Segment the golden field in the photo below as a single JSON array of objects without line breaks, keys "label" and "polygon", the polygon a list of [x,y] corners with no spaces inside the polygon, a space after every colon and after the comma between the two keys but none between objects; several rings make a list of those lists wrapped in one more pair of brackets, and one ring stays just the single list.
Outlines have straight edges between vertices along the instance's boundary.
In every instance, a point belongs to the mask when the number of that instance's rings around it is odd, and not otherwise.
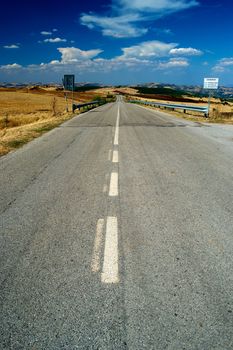
[{"label": "golden field", "polygon": [[[188,120],[204,122],[220,123],[229,124],[233,124],[233,102],[221,102],[221,100],[217,98],[211,98],[211,106],[210,111],[209,118],[204,117],[203,113],[199,113],[195,111],[188,111],[185,113],[181,110],[177,110],[173,111],[169,109],[166,109],[166,112],[175,116],[183,118]],[[189,102],[173,102],[169,100],[157,98],[151,98],[140,96],[136,89],[130,88],[120,88],[116,89],[118,93],[122,93],[126,98],[128,100],[132,99],[133,100],[143,100],[160,103],[177,104],[182,104],[195,106],[200,107],[208,105],[208,98],[203,97],[201,98],[186,96],[182,97],[187,98],[191,101]],[[151,109],[162,110],[157,107],[153,107],[144,105],[146,107]]]},{"label": "golden field", "polygon": [[[15,89],[8,89],[0,88],[0,155],[5,154],[14,149],[19,147],[27,142],[67,120],[71,118],[73,114],[71,111],[72,107],[72,96],[70,92],[68,94],[68,99],[66,104],[64,96],[64,92],[56,89],[57,88],[49,88],[31,87],[33,88]],[[103,95],[106,93],[93,90],[91,91],[74,93],[74,101],[78,103],[86,102],[91,100],[97,95]],[[67,103],[69,112],[66,112]]]},{"label": "golden field", "polygon": [[[63,91],[54,87],[29,87],[24,89],[10,88],[0,88],[0,155],[3,155],[37,137],[72,117],[72,93],[68,92],[68,101],[65,100]],[[175,110],[176,111],[165,110],[170,114],[183,118],[196,121],[228,123],[233,124],[233,103],[223,103],[218,99],[212,99],[210,116],[207,120],[204,116],[190,111],[185,114],[181,111]],[[74,101],[77,103],[82,103],[93,100],[97,96],[106,97],[108,94],[115,95],[116,93],[124,95],[126,99],[133,99],[153,101],[155,102],[174,103],[164,99],[143,97],[133,88],[116,88],[103,88],[82,92],[74,92]],[[187,96],[192,102],[184,103],[198,106],[207,105],[209,99],[203,98],[193,98]],[[147,106],[148,108],[157,109],[156,107],[151,107]],[[68,103],[68,112],[66,111]],[[79,113],[77,110],[75,114]]]}]

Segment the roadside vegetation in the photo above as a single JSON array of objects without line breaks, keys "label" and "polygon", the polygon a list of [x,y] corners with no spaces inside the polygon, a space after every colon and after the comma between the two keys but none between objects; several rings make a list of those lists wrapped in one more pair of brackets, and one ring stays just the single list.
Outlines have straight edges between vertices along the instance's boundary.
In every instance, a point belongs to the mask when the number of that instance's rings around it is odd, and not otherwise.
[{"label": "roadside vegetation", "polygon": [[[0,155],[4,155],[10,151],[22,146],[29,141],[35,138],[59,125],[73,116],[72,109],[72,92],[67,93],[67,101],[64,97],[64,91],[59,87],[43,87],[34,86],[23,88],[0,88]],[[116,94],[120,94],[124,95],[126,100],[132,99],[168,103],[182,103],[200,106],[206,106],[209,99],[205,96],[199,96],[188,94],[184,91],[161,87],[156,88],[136,87],[124,87],[102,88],[91,86],[77,88],[79,90],[74,92],[74,103],[80,104],[92,101],[98,101],[102,104],[115,101]],[[230,99],[216,98],[212,98],[209,118],[205,118],[202,114],[190,111],[185,114],[181,111],[177,110],[174,111],[166,110],[169,114],[182,118],[194,121],[233,124],[233,101]],[[75,115],[87,111],[94,106],[88,106],[80,110],[75,110]],[[157,107],[151,107],[147,108],[158,109]]]},{"label": "roadside vegetation", "polygon": [[[72,109],[72,94],[68,93],[67,101],[64,97],[64,92],[60,89],[52,88],[30,87],[32,88],[16,89],[6,89],[0,88],[0,155],[3,155],[11,151],[20,147],[26,143],[48,131],[59,125],[73,116]],[[94,90],[83,91],[74,93],[74,99],[75,103],[83,103],[97,99],[96,98],[97,92]],[[98,95],[104,104],[105,103],[110,101],[109,92],[98,90]],[[77,110],[74,115],[81,113]]]},{"label": "roadside vegetation", "polygon": [[88,91],[101,89],[102,88],[94,85],[85,85],[83,86],[76,86],[74,91],[77,92],[84,92]]},{"label": "roadside vegetation", "polygon": [[[128,100],[144,100],[153,102],[170,103],[181,103],[189,105],[204,106],[208,105],[208,98],[206,95],[194,94],[188,93],[182,90],[178,90],[170,88],[158,87],[154,88],[142,87],[132,87],[130,91],[125,90],[125,98]],[[165,111],[170,114],[189,120],[203,122],[222,123],[229,124],[233,124],[233,103],[232,99],[215,98],[211,98],[211,108],[209,118],[205,118],[204,115],[199,113],[195,111],[188,111],[185,113],[181,110],[177,110],[173,111],[170,109],[164,110]],[[162,110],[164,109],[162,108],[148,106],[145,107],[158,110]]]},{"label": "roadside vegetation", "polygon": [[188,102],[192,102],[192,100],[188,97],[192,97],[190,94],[182,90],[173,89],[171,88],[159,87],[155,88],[141,87],[137,87],[138,95],[140,97],[165,99],[168,101]]}]

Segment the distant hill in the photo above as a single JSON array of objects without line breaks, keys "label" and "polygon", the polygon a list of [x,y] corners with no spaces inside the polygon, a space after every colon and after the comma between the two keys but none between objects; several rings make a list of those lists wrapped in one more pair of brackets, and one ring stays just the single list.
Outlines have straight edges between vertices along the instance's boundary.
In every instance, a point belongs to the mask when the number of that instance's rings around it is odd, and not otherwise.
[{"label": "distant hill", "polygon": [[[202,86],[194,85],[186,85],[166,84],[154,82],[142,84],[137,84],[133,86],[129,85],[125,85],[115,86],[116,89],[131,87],[137,90],[139,94],[150,95],[157,95],[166,96],[170,96],[171,100],[174,100],[179,97],[185,96],[185,98],[191,97],[198,97],[200,98],[208,96],[208,91],[204,90]],[[37,87],[44,89],[45,88],[55,88],[62,91],[62,85],[54,83],[44,84],[40,82],[34,83],[27,83],[4,82],[0,83],[0,87],[14,89],[24,88],[29,89]],[[109,87],[109,85],[105,85],[101,83],[89,82],[80,82],[75,84],[75,91],[80,92],[95,90],[100,88]],[[220,86],[218,90],[213,91],[214,96],[220,98],[224,100],[233,100],[233,88],[232,84],[227,86]],[[113,86],[110,87],[114,88]]]},{"label": "distant hill", "polygon": [[[148,83],[150,84],[145,84],[133,86],[137,90],[139,94],[150,95],[157,95],[156,98],[159,98],[158,95],[164,95],[171,98],[171,101],[175,101],[177,97],[178,98],[182,98],[182,96],[189,97],[198,97],[200,98],[208,96],[209,92],[208,90],[204,90],[202,86],[190,86],[182,85],[182,86],[171,84],[166,84]],[[233,88],[220,86],[218,90],[214,90],[212,93],[216,97],[220,98],[224,100],[233,100]]]},{"label": "distant hill", "polygon": [[152,99],[158,99],[167,101],[180,102],[185,102],[183,103],[189,102],[193,102],[193,100],[187,96],[192,96],[192,94],[191,94],[186,91],[178,89],[165,87],[157,86],[159,87],[149,87],[139,86],[135,88],[138,92],[138,96],[143,98]]},{"label": "distant hill", "polygon": [[75,86],[74,91],[79,92],[88,91],[103,88],[100,86],[84,85],[82,86]]}]

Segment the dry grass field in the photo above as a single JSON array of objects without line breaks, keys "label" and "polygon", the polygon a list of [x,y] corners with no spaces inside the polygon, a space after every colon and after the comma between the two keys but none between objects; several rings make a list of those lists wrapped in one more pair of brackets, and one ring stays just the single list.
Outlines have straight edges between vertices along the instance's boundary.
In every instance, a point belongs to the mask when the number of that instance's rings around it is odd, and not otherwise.
[{"label": "dry grass field", "polygon": [[[68,99],[66,103],[63,91],[54,87],[45,88],[41,87],[29,87],[24,89],[10,88],[0,88],[0,155],[3,155],[17,148],[47,131],[57,126],[66,120],[70,119],[73,115],[71,111],[72,95],[68,92]],[[222,104],[219,99],[211,99],[211,107],[210,118],[206,119],[203,115],[199,115],[194,112],[189,112],[185,114],[181,111],[168,111],[176,116],[191,120],[209,122],[217,122],[233,124],[233,103]],[[85,92],[74,92],[74,101],[78,103],[82,103],[93,100],[97,96],[105,97],[109,94],[122,94],[128,99],[149,99],[144,97],[139,96],[136,89],[130,88],[100,88],[102,89],[92,90]],[[204,98],[200,99],[196,98],[192,98],[192,102],[186,104],[199,105],[197,106],[207,105],[208,101]],[[150,101],[171,103],[171,102],[159,99],[150,99]],[[66,111],[68,103],[68,112]],[[155,109],[155,107],[147,107]]]},{"label": "dry grass field", "polygon": [[[72,99],[71,93],[68,93],[68,99],[66,104],[64,96],[64,92],[53,88],[46,89],[37,87],[31,87],[33,88],[15,89],[6,89],[0,88],[0,155],[4,155],[10,151],[15,149],[26,143],[34,138],[51,129],[72,117],[71,107]],[[105,95],[105,92],[92,90],[93,91],[86,92],[74,93],[74,101],[80,103],[90,101],[97,95]],[[66,112],[67,103],[69,112]]]},{"label": "dry grass field", "polygon": [[[211,105],[209,118],[205,118],[204,115],[194,111],[187,111],[187,113],[184,113],[183,110],[177,110],[173,111],[169,109],[166,110],[168,113],[188,120],[197,121],[209,122],[216,123],[233,124],[233,102],[221,102],[221,100],[216,98],[211,98]],[[172,102],[168,100],[164,99],[159,99],[151,98],[149,99],[145,97],[139,96],[136,89],[128,88],[120,88],[118,92],[124,94],[126,97],[126,99],[140,100],[144,100],[158,103],[179,104],[179,102]],[[191,100],[191,102],[185,102],[185,105],[190,105],[199,107],[208,105],[208,98],[198,98],[187,96],[183,96]],[[145,107],[153,109],[160,109],[157,107],[145,106]]]}]

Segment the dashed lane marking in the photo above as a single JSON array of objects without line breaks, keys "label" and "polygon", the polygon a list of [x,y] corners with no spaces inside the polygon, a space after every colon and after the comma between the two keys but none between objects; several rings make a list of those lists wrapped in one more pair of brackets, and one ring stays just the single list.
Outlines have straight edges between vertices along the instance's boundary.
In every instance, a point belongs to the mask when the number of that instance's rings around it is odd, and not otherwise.
[{"label": "dashed lane marking", "polygon": [[96,273],[97,272],[100,270],[100,262],[101,250],[103,242],[104,221],[104,219],[99,219],[97,223],[96,230],[95,240],[94,245],[93,253],[92,257],[91,270]]},{"label": "dashed lane marking", "polygon": [[102,283],[117,283],[119,282],[118,259],[118,224],[117,217],[107,217],[106,232],[105,242],[104,257],[103,268],[101,276],[101,279]]},{"label": "dashed lane marking", "polygon": [[113,153],[112,162],[114,163],[118,163],[119,159],[118,158],[118,150],[114,150]]},{"label": "dashed lane marking", "polygon": [[118,196],[118,173],[116,172],[112,172],[111,175],[110,181],[109,196]]},{"label": "dashed lane marking", "polygon": [[119,107],[118,105],[118,110],[116,124],[115,130],[114,145],[119,145],[119,124],[120,114]]}]

